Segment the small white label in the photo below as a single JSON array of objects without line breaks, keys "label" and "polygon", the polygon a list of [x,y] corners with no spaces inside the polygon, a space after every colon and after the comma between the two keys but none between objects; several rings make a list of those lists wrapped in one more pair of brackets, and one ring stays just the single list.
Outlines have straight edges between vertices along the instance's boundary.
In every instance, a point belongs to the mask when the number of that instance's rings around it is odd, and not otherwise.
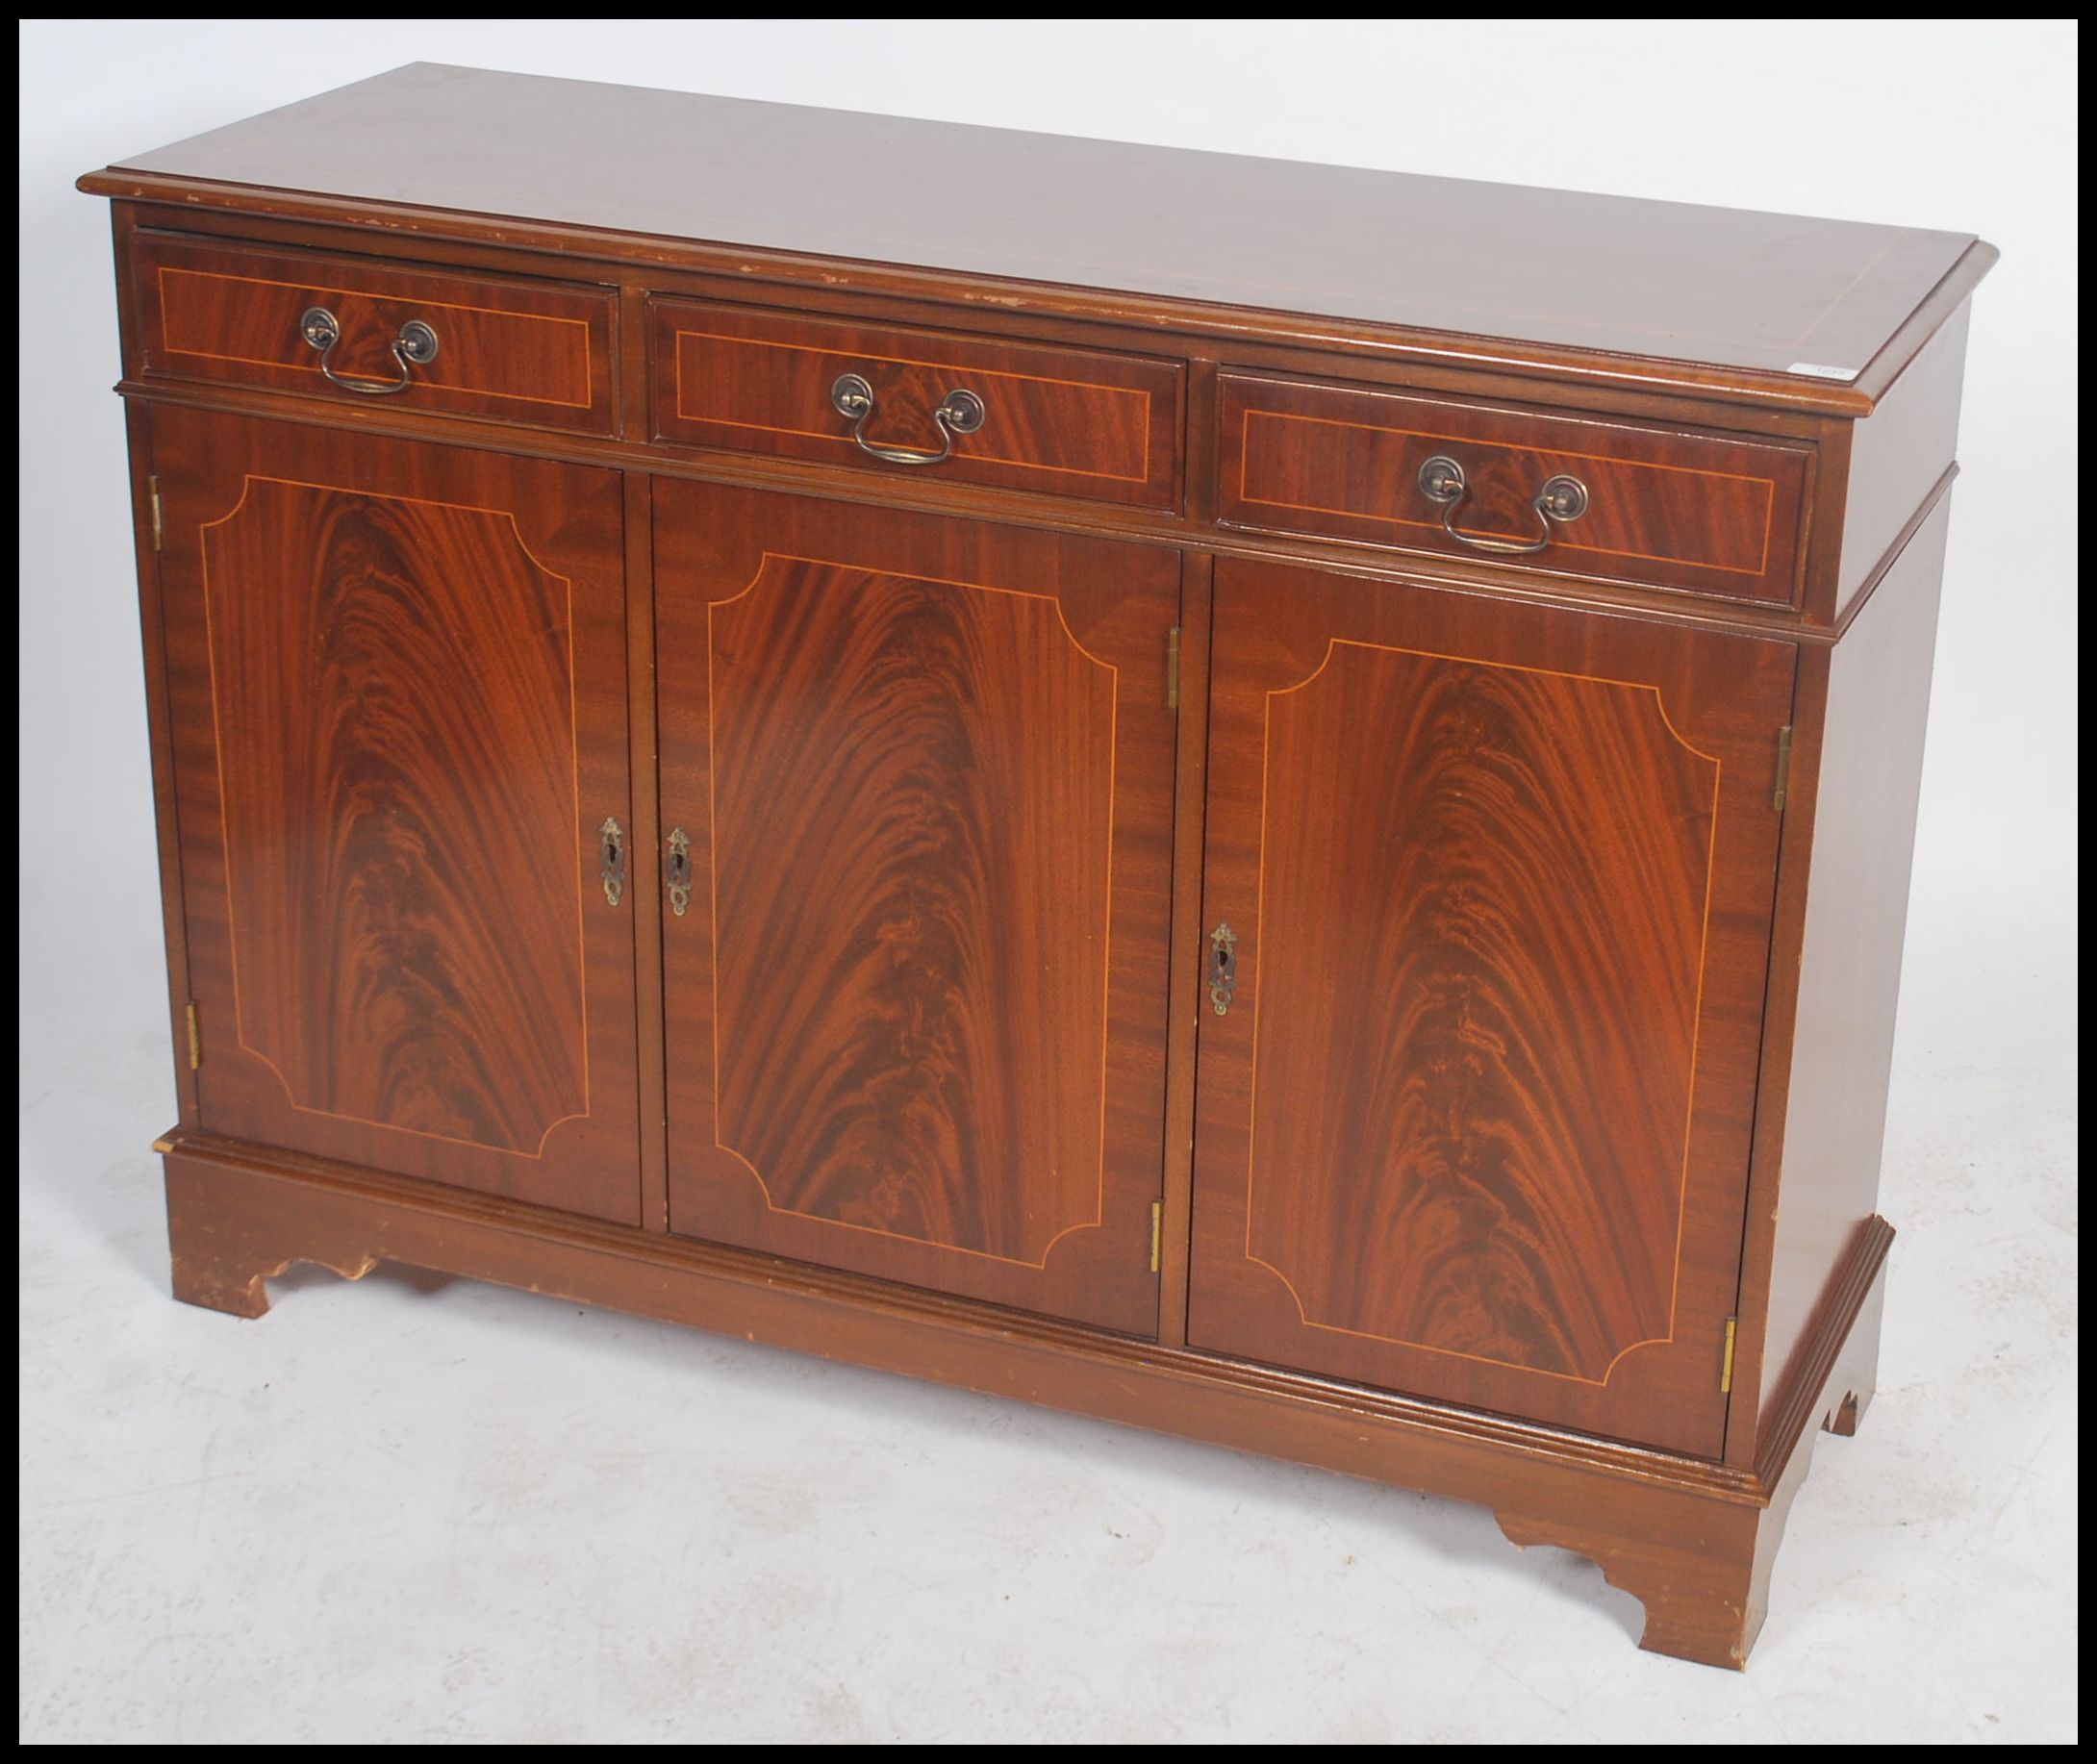
[{"label": "small white label", "polygon": [[1859,370],[1820,364],[1805,362],[1794,362],[1786,371],[1791,374],[1831,380],[1849,381],[1855,379]]}]

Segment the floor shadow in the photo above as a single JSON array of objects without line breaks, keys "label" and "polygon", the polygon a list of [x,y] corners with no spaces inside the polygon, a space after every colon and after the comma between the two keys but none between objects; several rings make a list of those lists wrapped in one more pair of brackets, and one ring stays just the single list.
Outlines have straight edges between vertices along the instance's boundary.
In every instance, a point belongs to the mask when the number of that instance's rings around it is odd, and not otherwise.
[{"label": "floor shadow", "polygon": [[[926,1439],[929,1455],[980,1448],[987,1428],[1015,1433],[1023,1452],[1094,1465],[1104,1485],[1121,1476],[1200,1485],[1244,1508],[1320,1509],[1329,1524],[1360,1532],[1365,1553],[1386,1539],[1396,1554],[1422,1549],[1453,1565],[1506,1580],[1512,1588],[1543,1582],[1548,1599],[1592,1607],[1635,1644],[1644,1629],[1644,1609],[1635,1598],[1609,1585],[1591,1559],[1554,1546],[1516,1547],[1503,1535],[1489,1508],[1412,1491],[1393,1483],[1349,1476],[1164,1434],[673,1324],[660,1323],[546,1295],[382,1266],[373,1273],[426,1296],[456,1284],[491,1309],[478,1325],[499,1330],[513,1350],[522,1336],[605,1358],[607,1369],[633,1361],[636,1328],[654,1332],[649,1348],[670,1386],[689,1389],[693,1412],[705,1412],[733,1386],[732,1406],[757,1399],[821,1404],[844,1436],[904,1422]],[[336,1275],[302,1268],[279,1284],[285,1293]]]},{"label": "floor shadow", "polygon": [[[458,1276],[398,1263],[381,1261],[367,1273],[360,1277],[357,1283],[430,1297],[461,1283]],[[289,1298],[311,1288],[344,1284],[343,1277],[331,1269],[313,1263],[294,1263],[281,1274],[269,1278],[266,1283],[271,1298]]]}]

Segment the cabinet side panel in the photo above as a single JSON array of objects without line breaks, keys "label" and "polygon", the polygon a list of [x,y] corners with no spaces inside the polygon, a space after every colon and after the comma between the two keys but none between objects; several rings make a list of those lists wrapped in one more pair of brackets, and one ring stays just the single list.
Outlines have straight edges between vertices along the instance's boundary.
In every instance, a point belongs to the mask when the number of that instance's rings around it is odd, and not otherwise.
[{"label": "cabinet side panel", "polygon": [[1876,1209],[1949,499],[1925,523],[1832,653],[1814,816],[1762,1376],[1763,1408],[1784,1383],[1811,1317],[1857,1224]]},{"label": "cabinet side panel", "polygon": [[1910,363],[1869,418],[1853,426],[1836,607],[1847,606],[1870,579],[1954,459],[1961,395],[1963,367],[1971,306],[1963,305]]},{"label": "cabinet side panel", "polygon": [[182,1124],[193,1125],[197,1118],[197,1078],[187,1049],[187,1015],[190,996],[172,740],[170,732],[158,547],[156,543],[150,418],[144,407],[132,405],[125,412],[133,505],[142,658],[156,818],[158,857],[175,1077]]}]

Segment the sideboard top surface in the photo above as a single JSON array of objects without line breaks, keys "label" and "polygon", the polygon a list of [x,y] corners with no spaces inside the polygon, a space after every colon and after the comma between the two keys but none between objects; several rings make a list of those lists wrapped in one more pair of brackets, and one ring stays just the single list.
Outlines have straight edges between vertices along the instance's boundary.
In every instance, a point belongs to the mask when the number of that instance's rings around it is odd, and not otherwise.
[{"label": "sideboard top surface", "polygon": [[1718,371],[1783,376],[1825,390],[1853,382],[1949,275],[1976,280],[1994,254],[1965,235],[1154,147],[417,63],[129,160],[82,181],[96,193],[154,195],[153,180],[181,180],[690,242],[977,275],[1646,359]]}]

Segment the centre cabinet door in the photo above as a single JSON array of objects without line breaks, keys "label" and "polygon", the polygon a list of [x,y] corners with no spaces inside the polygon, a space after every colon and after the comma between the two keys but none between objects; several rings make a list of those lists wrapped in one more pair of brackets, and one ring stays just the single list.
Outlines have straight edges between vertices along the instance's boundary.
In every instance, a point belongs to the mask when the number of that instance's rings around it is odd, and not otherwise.
[{"label": "centre cabinet door", "polygon": [[1165,982],[1175,718],[1167,701],[1168,636],[1177,617],[1178,558],[1167,549],[753,491],[659,481],[654,503],[662,805],[670,887],[664,920],[671,1229],[679,1233],[1124,1330],[1155,1331],[1152,1212],[1161,1185]]},{"label": "centre cabinet door", "polygon": [[163,515],[162,577],[190,989],[196,1004],[200,1122],[207,1130],[631,1224],[640,1215],[633,900],[605,827],[630,828],[621,493],[617,473],[337,430],[159,407],[150,429]]},{"label": "centre cabinet door", "polygon": [[1734,1310],[1781,812],[1773,801],[1781,728],[1790,721],[1794,652],[1779,642],[1280,566],[1220,562],[1215,590],[1204,925],[1226,953],[1200,1037],[1190,1340],[1200,1348],[1680,1451],[1715,1456],[1723,1443],[1728,1320]]}]

